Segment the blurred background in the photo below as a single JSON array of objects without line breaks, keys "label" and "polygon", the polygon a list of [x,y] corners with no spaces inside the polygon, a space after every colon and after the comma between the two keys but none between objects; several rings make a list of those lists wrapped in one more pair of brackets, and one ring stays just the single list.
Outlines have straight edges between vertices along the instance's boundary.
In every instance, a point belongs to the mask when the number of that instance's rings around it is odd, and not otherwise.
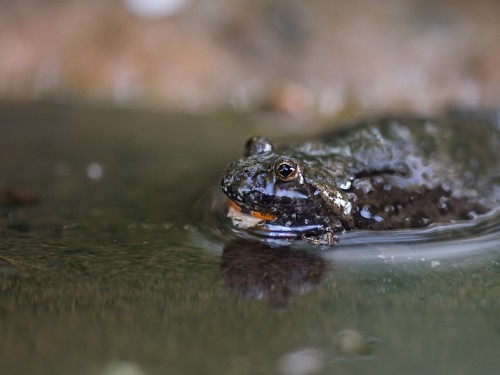
[{"label": "blurred background", "polygon": [[318,0],[147,0],[0,0],[0,98],[5,99],[57,99],[94,102],[123,106],[154,107],[168,110],[201,111],[231,107],[237,110],[269,109],[295,118],[310,114],[333,118],[348,113],[399,111],[430,113],[452,106],[469,107],[499,107],[500,100],[500,2],[495,0],[358,0],[340,1]]}]

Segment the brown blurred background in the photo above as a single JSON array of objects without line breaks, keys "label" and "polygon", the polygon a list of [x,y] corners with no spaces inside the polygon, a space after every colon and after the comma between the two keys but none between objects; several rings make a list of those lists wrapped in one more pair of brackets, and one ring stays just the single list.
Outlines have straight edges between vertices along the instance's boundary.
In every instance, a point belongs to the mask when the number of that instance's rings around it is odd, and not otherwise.
[{"label": "brown blurred background", "polygon": [[0,97],[11,99],[57,98],[181,110],[204,110],[230,106],[239,109],[270,108],[293,116],[311,112],[326,117],[335,117],[347,111],[376,112],[400,110],[428,113],[450,106],[481,107],[500,107],[500,2],[495,0],[346,0],[342,1],[320,0],[108,0],[95,1],[75,0],[0,0]]}]

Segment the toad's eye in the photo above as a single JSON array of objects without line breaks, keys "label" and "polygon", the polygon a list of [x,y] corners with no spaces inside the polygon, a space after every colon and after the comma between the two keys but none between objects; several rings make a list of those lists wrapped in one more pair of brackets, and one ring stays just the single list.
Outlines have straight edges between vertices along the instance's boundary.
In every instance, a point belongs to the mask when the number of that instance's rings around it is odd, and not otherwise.
[{"label": "toad's eye", "polygon": [[273,146],[270,140],[264,137],[253,136],[246,142],[245,147],[244,156],[248,156],[260,154],[271,151]]},{"label": "toad's eye", "polygon": [[275,169],[275,174],[278,179],[285,182],[290,181],[296,178],[299,174],[299,167],[297,163],[293,160],[286,158],[281,158],[276,161],[274,171]]}]

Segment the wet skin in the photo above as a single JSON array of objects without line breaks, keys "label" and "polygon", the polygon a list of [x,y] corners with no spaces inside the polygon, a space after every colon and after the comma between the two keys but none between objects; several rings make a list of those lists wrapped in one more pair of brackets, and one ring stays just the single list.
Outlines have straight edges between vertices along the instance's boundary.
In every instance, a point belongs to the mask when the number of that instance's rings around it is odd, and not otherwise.
[{"label": "wet skin", "polygon": [[338,238],[338,234],[355,229],[385,230],[423,227],[436,223],[447,223],[457,220],[470,220],[499,206],[500,198],[500,127],[482,117],[457,117],[439,119],[387,118],[369,121],[345,128],[304,143],[277,147],[264,137],[253,137],[246,144],[244,157],[228,166],[221,179],[222,190],[229,198],[233,210],[252,215],[261,221],[251,229],[276,237],[302,238],[311,242],[333,244]]}]

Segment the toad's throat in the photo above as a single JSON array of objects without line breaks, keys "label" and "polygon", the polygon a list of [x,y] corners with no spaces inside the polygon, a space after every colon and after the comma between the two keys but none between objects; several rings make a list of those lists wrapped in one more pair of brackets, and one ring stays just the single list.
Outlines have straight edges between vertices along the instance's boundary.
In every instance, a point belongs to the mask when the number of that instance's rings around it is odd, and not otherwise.
[{"label": "toad's throat", "polygon": [[[248,213],[252,216],[259,219],[267,221],[275,221],[278,217],[275,215],[261,212],[250,210]],[[229,205],[235,210],[239,212],[243,212],[240,206],[235,202],[233,200],[229,199]]]}]

